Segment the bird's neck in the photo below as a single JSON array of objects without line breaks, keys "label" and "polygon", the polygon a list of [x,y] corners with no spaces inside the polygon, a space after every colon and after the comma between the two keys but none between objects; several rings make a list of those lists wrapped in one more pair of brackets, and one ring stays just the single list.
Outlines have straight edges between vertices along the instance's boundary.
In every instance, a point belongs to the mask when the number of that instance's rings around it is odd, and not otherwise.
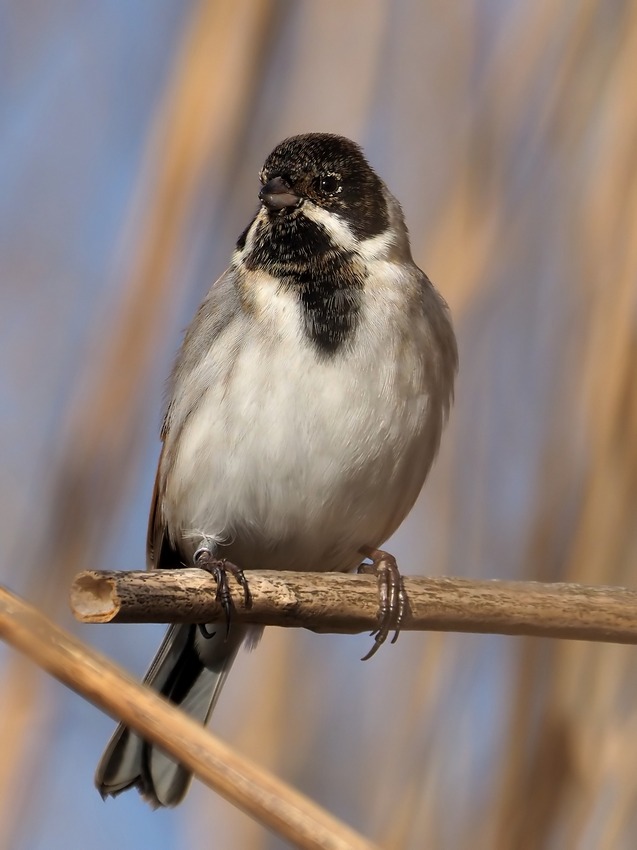
[{"label": "bird's neck", "polygon": [[354,253],[335,244],[325,229],[319,224],[300,216],[283,216],[266,223],[255,221],[249,230],[243,245],[238,245],[243,267],[247,272],[262,271],[280,281],[281,287],[293,291],[298,296],[304,328],[309,340],[321,356],[333,356],[351,341],[355,333],[360,310],[361,294],[365,282],[366,270]]}]

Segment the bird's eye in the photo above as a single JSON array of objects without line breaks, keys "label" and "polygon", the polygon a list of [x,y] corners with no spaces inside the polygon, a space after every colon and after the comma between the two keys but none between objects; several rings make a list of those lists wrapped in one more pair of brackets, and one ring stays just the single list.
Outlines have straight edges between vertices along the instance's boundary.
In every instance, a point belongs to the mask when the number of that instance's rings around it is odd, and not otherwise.
[{"label": "bird's eye", "polygon": [[334,195],[341,191],[342,186],[341,181],[338,175],[328,174],[329,175],[324,175],[318,178],[318,187],[321,193],[328,195]]}]

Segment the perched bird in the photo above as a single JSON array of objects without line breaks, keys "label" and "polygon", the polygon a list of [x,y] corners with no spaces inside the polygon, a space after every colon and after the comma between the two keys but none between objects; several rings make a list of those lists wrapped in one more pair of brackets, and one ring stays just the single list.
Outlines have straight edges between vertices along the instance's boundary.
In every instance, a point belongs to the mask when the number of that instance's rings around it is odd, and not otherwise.
[{"label": "perched bird", "polygon": [[[195,563],[212,570],[226,605],[228,569],[244,584],[247,605],[251,599],[241,569],[350,571],[367,555],[379,579],[379,626],[370,655],[401,622],[404,598],[394,558],[377,548],[394,532],[413,506],[436,454],[452,398],[458,351],[446,304],[412,258],[401,207],[366,160],[358,144],[333,134],[312,133],[283,140],[268,157],[261,172],[260,208],[238,241],[228,269],[212,286],[189,327],[172,372],[148,532],[148,568],[173,568]],[[237,652],[247,636],[253,643],[260,630],[240,624],[203,626],[171,625],[144,681],[203,723],[208,719]],[[184,767],[120,724],[105,751],[95,777],[103,797],[134,787],[153,805],[175,805],[183,798],[191,777]]]}]

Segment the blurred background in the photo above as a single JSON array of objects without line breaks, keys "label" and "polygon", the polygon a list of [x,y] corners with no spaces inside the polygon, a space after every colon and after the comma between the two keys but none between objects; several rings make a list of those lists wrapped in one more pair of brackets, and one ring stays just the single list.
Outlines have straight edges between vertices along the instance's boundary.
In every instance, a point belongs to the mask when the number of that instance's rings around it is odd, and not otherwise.
[{"label": "blurred background", "polygon": [[[68,582],[82,568],[140,569],[144,564],[145,528],[159,446],[163,383],[182,333],[209,284],[223,271],[237,237],[257,207],[258,169],[271,148],[286,135],[318,129],[355,138],[406,209],[415,257],[451,304],[459,340],[461,364],[454,409],[437,464],[413,513],[390,544],[405,573],[636,584],[637,551],[637,6],[629,1],[433,0],[179,0],[96,3],[4,2],[0,3],[0,580],[141,676],[160,641],[163,626],[79,627],[68,614]],[[489,636],[408,634],[363,665],[369,637],[323,636],[269,629],[257,651],[239,657],[213,719],[217,734],[389,849],[634,850],[637,832],[637,648]],[[114,723],[5,647],[0,646],[0,847],[21,850],[214,847],[274,850],[285,845],[198,783],[179,809],[152,813],[134,792],[103,803],[93,786],[93,770]]]}]

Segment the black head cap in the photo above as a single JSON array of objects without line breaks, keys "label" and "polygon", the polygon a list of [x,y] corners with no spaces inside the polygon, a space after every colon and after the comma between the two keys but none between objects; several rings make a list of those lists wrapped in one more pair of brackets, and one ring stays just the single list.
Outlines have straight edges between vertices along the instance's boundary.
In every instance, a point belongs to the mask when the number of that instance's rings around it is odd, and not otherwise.
[{"label": "black head cap", "polygon": [[268,187],[275,187],[281,197],[285,187],[289,192],[289,196],[312,201],[321,207],[342,217],[359,238],[364,239],[380,234],[387,228],[389,219],[382,182],[367,162],[359,145],[344,137],[325,133],[309,133],[288,138],[281,142],[267,158],[260,175],[263,185],[261,199],[275,214],[285,214],[299,205],[291,204],[282,205],[278,196],[271,207],[268,203]]}]

